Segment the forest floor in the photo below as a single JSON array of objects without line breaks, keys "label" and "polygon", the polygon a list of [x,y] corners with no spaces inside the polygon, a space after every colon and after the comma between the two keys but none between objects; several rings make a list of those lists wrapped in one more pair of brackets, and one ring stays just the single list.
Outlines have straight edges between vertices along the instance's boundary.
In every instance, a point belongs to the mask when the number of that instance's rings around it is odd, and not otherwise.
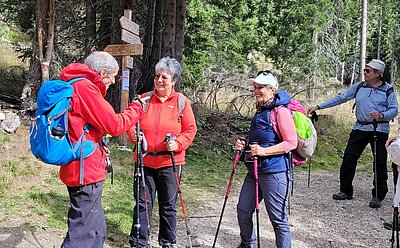
[{"label": "forest floor", "polygon": [[[289,220],[293,237],[292,246],[296,248],[317,247],[390,247],[391,231],[384,229],[382,223],[391,220],[392,216],[391,199],[393,195],[393,188],[390,174],[388,182],[390,190],[380,209],[373,209],[368,206],[371,196],[372,176],[364,172],[357,172],[354,182],[354,200],[336,201],[332,199],[332,194],[337,192],[339,186],[338,171],[311,171],[310,187],[307,187],[307,174],[303,169],[295,172],[295,181],[293,194],[290,198],[290,211]],[[32,215],[28,218],[22,213],[32,206],[18,206],[18,210],[13,212],[11,217],[3,218],[4,214],[0,211],[0,248],[7,248],[45,248],[60,247],[66,230],[51,228],[46,224],[47,219],[39,215]],[[185,205],[186,211],[189,218],[193,244],[198,244],[202,247],[212,247],[219,218],[224,200],[226,188],[221,188],[217,190],[210,190],[203,196],[198,199],[198,206]],[[231,192],[228,199],[217,241],[216,247],[233,248],[239,244],[240,240],[236,214],[236,205],[242,178],[235,177]],[[260,207],[260,227],[261,247],[274,247],[274,234],[263,203]],[[28,153],[28,143],[25,136],[18,135],[9,135],[15,149],[9,149],[7,153],[2,152],[0,158]],[[26,191],[30,185],[40,182],[42,176],[52,173],[53,167],[42,167],[49,171],[43,171],[29,180],[14,182],[6,194],[13,194],[19,191]],[[187,247],[188,243],[184,221],[180,218],[178,222],[178,247]],[[190,188],[185,188],[183,180],[182,186],[185,194],[190,194]],[[107,240],[105,247],[117,247]],[[156,240],[155,232],[152,240]]]}]

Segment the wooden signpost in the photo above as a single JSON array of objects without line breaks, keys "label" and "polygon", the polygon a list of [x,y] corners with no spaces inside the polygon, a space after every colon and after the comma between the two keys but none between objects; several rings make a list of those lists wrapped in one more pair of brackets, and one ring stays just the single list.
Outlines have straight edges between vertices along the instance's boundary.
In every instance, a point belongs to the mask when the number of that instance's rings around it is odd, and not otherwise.
[{"label": "wooden signpost", "polygon": [[[114,56],[122,56],[122,68],[121,101],[120,108],[121,112],[128,107],[129,101],[130,72],[129,69],[133,69],[133,58],[130,56],[137,55],[143,55],[143,45],[139,37],[139,25],[132,21],[131,22],[132,15],[132,11],[125,9],[124,11],[124,15],[119,19],[121,27],[121,39],[124,44],[115,44],[109,45],[103,50]],[[127,147],[128,142],[128,138],[126,134],[119,135],[119,145]]]}]

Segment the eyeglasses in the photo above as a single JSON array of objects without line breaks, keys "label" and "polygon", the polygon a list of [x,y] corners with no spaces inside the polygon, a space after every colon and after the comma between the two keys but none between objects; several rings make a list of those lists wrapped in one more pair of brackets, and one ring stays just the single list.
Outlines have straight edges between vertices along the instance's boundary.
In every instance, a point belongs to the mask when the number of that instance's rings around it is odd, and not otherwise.
[{"label": "eyeglasses", "polygon": [[154,77],[154,80],[158,81],[161,77],[162,82],[163,81],[166,81],[171,78],[173,77],[170,76],[165,74],[163,75],[156,74]]}]

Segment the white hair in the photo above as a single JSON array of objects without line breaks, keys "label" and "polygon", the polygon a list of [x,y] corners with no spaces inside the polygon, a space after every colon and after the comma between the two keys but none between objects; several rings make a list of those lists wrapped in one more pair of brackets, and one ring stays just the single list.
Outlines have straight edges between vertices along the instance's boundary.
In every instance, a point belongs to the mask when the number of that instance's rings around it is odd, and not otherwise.
[{"label": "white hair", "polygon": [[94,51],[96,52],[92,52],[84,61],[84,65],[85,64],[96,71],[96,72],[100,73],[102,69],[106,69],[108,75],[114,73],[119,70],[119,66],[118,63],[114,57],[110,54],[106,52],[102,51]]},{"label": "white hair", "polygon": [[164,70],[167,71],[168,71],[172,74],[173,78],[174,79],[178,80],[181,76],[182,70],[180,63],[174,58],[167,57],[163,57],[156,65],[155,68],[155,72],[157,73]]}]

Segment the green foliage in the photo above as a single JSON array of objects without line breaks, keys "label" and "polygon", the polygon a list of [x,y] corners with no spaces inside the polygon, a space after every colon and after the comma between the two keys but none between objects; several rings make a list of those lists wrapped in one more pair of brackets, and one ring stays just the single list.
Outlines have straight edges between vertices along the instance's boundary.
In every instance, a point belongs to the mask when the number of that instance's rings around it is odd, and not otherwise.
[{"label": "green foliage", "polygon": [[20,27],[22,32],[26,32],[34,28],[35,12],[35,5],[36,1],[30,0],[2,0],[0,3],[0,12],[4,15],[6,22],[15,24]]},{"label": "green foliage", "polygon": [[188,3],[188,10],[186,24],[186,29],[184,57],[184,63],[189,67],[190,73],[195,79],[199,79],[204,69],[213,65],[217,65],[229,68],[238,68],[248,64],[247,57],[248,53],[252,50],[259,39],[256,32],[257,26],[257,17],[253,15],[249,4],[245,1],[210,1],[190,0]]}]

